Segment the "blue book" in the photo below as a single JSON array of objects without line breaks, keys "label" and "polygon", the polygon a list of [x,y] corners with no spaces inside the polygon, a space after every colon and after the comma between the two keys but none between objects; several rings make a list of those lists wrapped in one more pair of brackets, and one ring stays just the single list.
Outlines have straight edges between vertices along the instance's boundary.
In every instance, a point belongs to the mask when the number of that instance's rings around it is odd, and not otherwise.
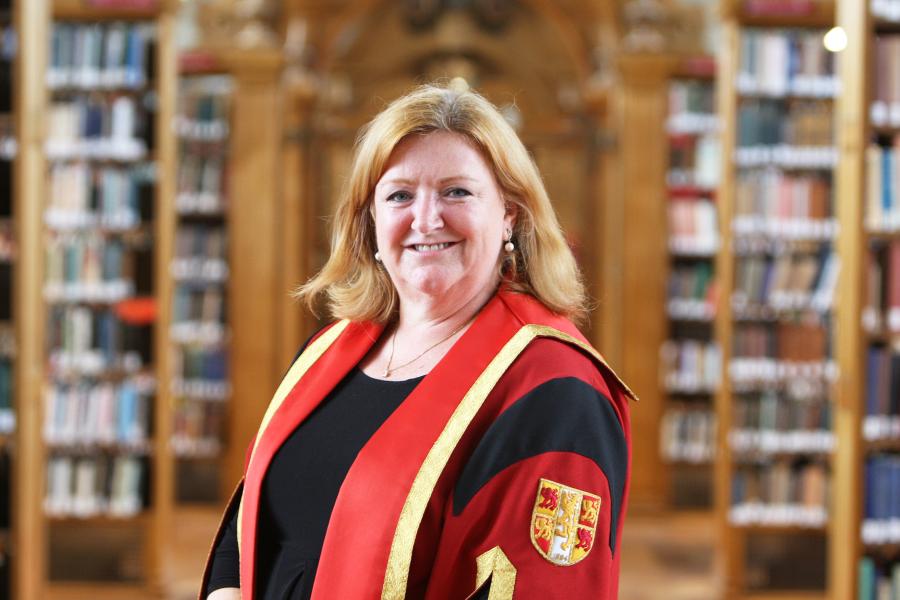
[{"label": "blue book", "polygon": [[118,393],[117,434],[116,436],[119,441],[128,441],[131,437],[131,433],[135,424],[135,420],[137,415],[137,391],[131,384],[125,383],[119,388]]},{"label": "blue book", "polygon": [[876,415],[879,413],[878,408],[878,384],[881,365],[885,351],[883,348],[876,346],[870,346],[867,353],[866,370],[866,415]]},{"label": "blue book", "polygon": [[859,566],[858,591],[858,600],[875,600],[875,568],[874,561],[869,557],[863,557],[860,559]]},{"label": "blue book", "polygon": [[890,214],[890,212],[894,195],[893,184],[894,179],[893,150],[889,148],[883,148],[881,156],[882,160],[882,204],[883,214]]}]

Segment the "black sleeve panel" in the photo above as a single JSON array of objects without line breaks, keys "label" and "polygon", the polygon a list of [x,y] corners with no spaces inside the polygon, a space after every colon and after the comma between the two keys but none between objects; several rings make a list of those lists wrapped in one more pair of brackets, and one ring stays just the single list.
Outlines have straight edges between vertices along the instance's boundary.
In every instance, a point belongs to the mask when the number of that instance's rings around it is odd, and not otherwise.
[{"label": "black sleeve panel", "polygon": [[454,490],[453,507],[454,515],[459,515],[478,491],[496,475],[516,462],[548,452],[572,452],[592,460],[608,479],[611,498],[610,550],[615,551],[615,538],[626,482],[628,459],[627,445],[623,429],[610,400],[597,390],[582,380],[572,377],[549,380],[529,392],[506,409],[488,429],[465,466]]},{"label": "black sleeve panel", "polygon": [[237,538],[237,512],[235,502],[235,507],[227,517],[227,522],[217,545],[213,550],[209,578],[204,597],[221,588],[230,587],[240,587],[239,558],[239,550]]}]

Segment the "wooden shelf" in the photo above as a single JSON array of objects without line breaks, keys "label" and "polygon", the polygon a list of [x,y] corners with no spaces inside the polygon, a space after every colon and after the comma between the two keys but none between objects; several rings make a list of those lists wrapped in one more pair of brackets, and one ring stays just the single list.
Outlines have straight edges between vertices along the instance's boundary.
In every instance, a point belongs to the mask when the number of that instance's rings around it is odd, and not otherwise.
[{"label": "wooden shelf", "polygon": [[54,582],[46,587],[45,594],[41,599],[52,600],[120,600],[124,598],[131,600],[158,600],[159,596],[147,587],[137,584],[92,583],[88,584],[80,582]]},{"label": "wooden shelf", "polygon": [[[749,27],[808,28],[829,28],[834,26],[836,6],[834,0],[734,0],[735,4],[734,14],[741,25]],[[753,10],[754,6],[765,6],[766,10]]]},{"label": "wooden shelf", "polygon": [[157,17],[166,7],[170,0],[52,0],[52,15],[54,19],[63,20],[86,21],[130,20],[151,20]]}]

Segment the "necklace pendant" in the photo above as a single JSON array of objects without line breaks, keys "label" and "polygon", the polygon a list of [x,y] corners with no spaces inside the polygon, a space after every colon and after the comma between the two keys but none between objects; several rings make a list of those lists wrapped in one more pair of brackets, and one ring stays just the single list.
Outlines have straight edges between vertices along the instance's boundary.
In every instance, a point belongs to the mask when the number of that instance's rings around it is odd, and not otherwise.
[{"label": "necklace pendant", "polygon": [[383,375],[385,377],[389,377],[390,375],[390,369],[386,368],[385,369]]}]

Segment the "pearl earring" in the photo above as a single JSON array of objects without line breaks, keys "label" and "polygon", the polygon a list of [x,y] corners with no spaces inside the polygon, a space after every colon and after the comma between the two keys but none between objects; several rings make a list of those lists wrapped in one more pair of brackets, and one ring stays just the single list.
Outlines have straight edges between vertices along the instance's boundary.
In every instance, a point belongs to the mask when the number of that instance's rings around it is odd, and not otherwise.
[{"label": "pearl earring", "polygon": [[515,247],[511,240],[512,235],[512,231],[508,228],[506,231],[506,241],[504,245],[504,250],[508,253],[512,253],[515,249]]},{"label": "pearl earring", "polygon": [[381,262],[381,257],[379,252],[377,250],[374,255],[374,257],[377,262]]}]

